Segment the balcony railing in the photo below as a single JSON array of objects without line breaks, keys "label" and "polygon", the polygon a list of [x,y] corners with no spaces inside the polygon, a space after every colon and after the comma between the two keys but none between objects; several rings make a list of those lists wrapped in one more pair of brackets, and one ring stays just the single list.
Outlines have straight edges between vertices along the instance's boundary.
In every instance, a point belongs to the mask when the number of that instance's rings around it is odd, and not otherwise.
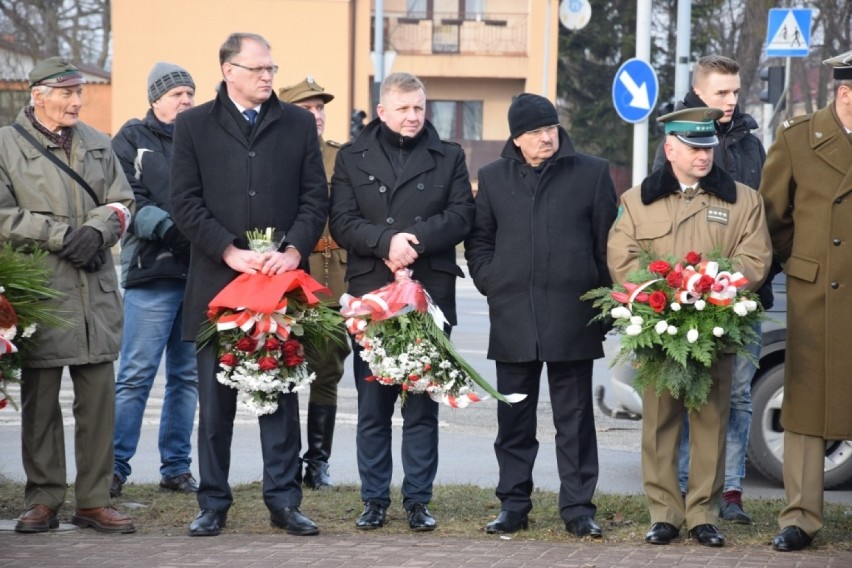
[{"label": "balcony railing", "polygon": [[[393,50],[400,54],[417,55],[442,54],[522,56],[527,53],[527,14],[479,14],[463,16],[458,13],[434,13],[429,16],[385,12],[384,24],[385,50]],[[375,33],[373,29],[371,46],[374,50]]]}]

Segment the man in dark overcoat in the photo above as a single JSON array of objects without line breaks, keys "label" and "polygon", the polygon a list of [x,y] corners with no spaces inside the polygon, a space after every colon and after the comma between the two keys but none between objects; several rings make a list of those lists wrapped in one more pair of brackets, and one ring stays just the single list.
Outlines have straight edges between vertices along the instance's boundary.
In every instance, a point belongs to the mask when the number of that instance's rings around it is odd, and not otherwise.
[{"label": "man in dark overcoat", "polygon": [[766,205],[766,214],[774,250],[780,259],[787,277],[787,347],[782,422],[785,431],[783,470],[787,505],[778,518],[781,532],[772,540],[775,550],[788,551],[803,549],[823,527],[824,463],[826,440],[852,440],[852,382],[850,375],[852,360],[848,339],[851,329],[849,315],[852,311],[852,234],[849,221],[852,213],[852,50],[823,62],[833,67],[836,100],[812,114],[789,119],[779,127],[775,142],[769,150],[760,189]]},{"label": "man in dark overcoat", "polygon": [[[367,125],[356,140],[340,148],[331,185],[331,236],[348,251],[348,292],[357,297],[392,282],[396,270],[410,269],[444,313],[450,325],[456,325],[455,292],[456,278],[464,276],[456,261],[455,247],[466,237],[473,223],[474,204],[463,150],[457,144],[441,141],[435,128],[425,119],[426,95],[422,81],[409,73],[393,73],[381,84],[377,118]],[[360,356],[361,347],[355,345],[354,371],[358,393],[357,456],[364,510],[355,522],[359,529],[375,529],[384,525],[390,500],[390,485],[392,476],[391,419],[402,388],[363,380],[372,373]],[[411,530],[428,532],[437,526],[428,509],[438,462],[438,405],[426,395],[408,395],[403,406],[402,461],[405,475],[400,489]]]},{"label": "man in dark overcoat", "polygon": [[[184,340],[194,341],[205,318],[209,301],[239,273],[277,274],[307,265],[306,261],[322,231],[328,208],[327,186],[313,117],[302,109],[280,102],[273,92],[272,79],[278,68],[273,62],[268,42],[256,34],[231,34],[220,49],[220,63],[224,79],[214,100],[179,114],[176,124],[171,174],[173,219],[191,244],[191,259],[185,299],[182,331]],[[223,527],[233,499],[228,480],[233,422],[235,416],[237,391],[216,381],[218,366],[216,349],[209,344],[198,351],[199,405],[198,453],[200,478],[198,500],[201,511],[188,528],[191,536],[217,535]],[[297,393],[281,394],[277,412],[259,417],[263,466],[263,496],[273,525],[297,535],[318,533],[316,525],[299,511],[302,493],[296,476],[299,470],[300,430]],[[248,249],[246,231],[270,227],[286,236],[276,252],[260,253]]]},{"label": "man in dark overcoat", "polygon": [[591,303],[578,299],[592,288],[611,285],[606,259],[607,234],[616,216],[616,197],[607,161],[577,152],[568,133],[560,126],[555,106],[544,97],[524,92],[513,101],[508,116],[511,135],[498,160],[480,169],[474,229],[465,243],[467,262],[476,287],[488,300],[491,325],[488,358],[496,361],[497,387],[500,392],[528,394],[522,402],[498,405],[498,433],[494,445],[500,472],[496,494],[501,502],[501,514],[485,528],[490,533],[511,533],[527,527],[533,487],[532,472],[539,445],[536,436],[536,415],[542,367],[546,363],[556,436],[557,464],[560,480],[559,511],[568,531],[581,537],[601,538],[601,530],[594,520],[596,508],[592,501],[598,477],[598,461],[592,399],[592,360],[603,357],[604,328],[589,321],[596,315]]}]

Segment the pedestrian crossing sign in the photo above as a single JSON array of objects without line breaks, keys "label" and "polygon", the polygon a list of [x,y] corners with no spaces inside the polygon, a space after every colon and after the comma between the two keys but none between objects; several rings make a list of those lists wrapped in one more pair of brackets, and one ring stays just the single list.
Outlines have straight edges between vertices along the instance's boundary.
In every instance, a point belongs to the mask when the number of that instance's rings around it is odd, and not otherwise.
[{"label": "pedestrian crossing sign", "polygon": [[804,57],[808,55],[811,36],[811,25],[813,10],[801,8],[792,9],[782,8],[774,8],[769,10],[767,33],[766,53],[767,57]]}]

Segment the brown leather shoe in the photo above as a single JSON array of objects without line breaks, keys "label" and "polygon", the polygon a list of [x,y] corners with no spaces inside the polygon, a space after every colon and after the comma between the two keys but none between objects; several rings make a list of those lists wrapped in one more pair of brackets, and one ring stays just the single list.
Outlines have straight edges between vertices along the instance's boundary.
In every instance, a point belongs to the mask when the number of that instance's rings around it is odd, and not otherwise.
[{"label": "brown leather shoe", "polygon": [[14,531],[21,533],[40,533],[47,532],[51,529],[56,529],[59,525],[56,512],[45,505],[41,504],[35,504],[19,516]]},{"label": "brown leather shoe", "polygon": [[100,508],[82,509],[77,509],[74,514],[71,522],[75,525],[83,528],[90,527],[100,532],[109,533],[131,533],[135,532],[135,527],[133,523],[133,518],[111,507],[98,507]]}]

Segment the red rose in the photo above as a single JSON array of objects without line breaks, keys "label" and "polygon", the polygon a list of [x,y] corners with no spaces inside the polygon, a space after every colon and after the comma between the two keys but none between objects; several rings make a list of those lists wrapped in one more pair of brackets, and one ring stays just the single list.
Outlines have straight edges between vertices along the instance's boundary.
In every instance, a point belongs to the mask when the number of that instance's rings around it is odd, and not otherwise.
[{"label": "red rose", "polygon": [[661,276],[666,276],[671,270],[671,265],[667,262],[663,260],[655,260],[649,264],[648,268],[651,273],[658,274]]},{"label": "red rose", "polygon": [[666,281],[668,286],[674,289],[679,289],[683,284],[683,272],[675,270],[666,274]]},{"label": "red rose", "polygon": [[668,298],[664,291],[655,291],[650,294],[649,301],[649,306],[657,313],[661,313],[665,308],[668,303]]},{"label": "red rose", "polygon": [[4,398],[2,399],[0,399],[0,409],[2,409],[6,407],[8,403],[8,399]]},{"label": "red rose", "polygon": [[283,347],[283,353],[287,356],[303,356],[303,348],[300,342],[294,339],[289,339],[284,342]]},{"label": "red rose", "polygon": [[698,252],[691,251],[686,254],[685,260],[689,264],[695,266],[701,262],[701,256]]},{"label": "red rose", "polygon": [[282,344],[277,338],[273,337],[268,337],[264,344],[263,349],[267,351],[274,351],[280,348]]},{"label": "red rose", "polygon": [[235,367],[238,362],[238,357],[233,353],[229,352],[224,354],[220,358],[220,364],[225,365],[231,367]]},{"label": "red rose", "polygon": [[274,370],[278,368],[278,362],[276,358],[269,356],[265,356],[258,359],[258,365],[260,370],[265,371],[269,371]]},{"label": "red rose", "polygon": [[257,341],[249,337],[243,337],[236,343],[235,348],[241,351],[248,352],[254,352],[257,347]]},{"label": "red rose", "polygon": [[287,367],[296,367],[302,364],[305,360],[304,356],[298,355],[284,355],[284,362]]},{"label": "red rose", "polygon": [[707,275],[702,275],[696,286],[697,291],[702,294],[705,294],[710,291],[715,279]]}]

